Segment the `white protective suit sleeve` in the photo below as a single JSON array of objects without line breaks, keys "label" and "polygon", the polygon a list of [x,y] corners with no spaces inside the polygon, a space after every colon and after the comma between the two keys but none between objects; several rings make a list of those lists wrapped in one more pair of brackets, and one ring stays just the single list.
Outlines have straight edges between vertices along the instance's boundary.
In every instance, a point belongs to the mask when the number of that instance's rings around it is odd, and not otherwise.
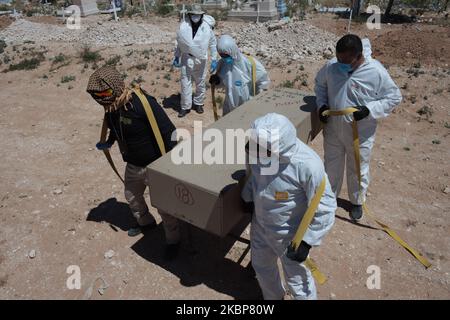
[{"label": "white protective suit sleeve", "polygon": [[257,77],[256,86],[256,94],[259,94],[262,90],[266,90],[268,89],[271,82],[269,78],[268,73],[264,67],[261,63],[261,62],[256,59],[255,58],[256,70],[256,79]]},{"label": "white protective suit sleeve", "polygon": [[[328,233],[334,222],[334,216],[329,213],[329,206],[324,206],[325,203],[329,203],[334,201],[333,197],[328,200],[331,189],[327,178],[327,182],[325,190],[316,212],[303,238],[305,242],[312,246],[316,246],[320,245],[322,238]],[[325,175],[326,176],[325,171],[322,164],[303,168],[299,168],[299,179],[302,188],[305,192],[308,200],[308,208]]]},{"label": "white protective suit sleeve", "polygon": [[328,105],[328,97],[327,76],[327,70],[329,63],[328,63],[320,69],[316,76],[315,81],[315,89],[314,87],[316,98],[316,104],[318,109],[319,109],[324,105]]},{"label": "white protective suit sleeve", "polygon": [[385,68],[378,62],[380,71],[379,75],[380,79],[379,80],[380,86],[378,90],[378,96],[383,97],[379,100],[368,102],[366,107],[370,110],[370,114],[374,119],[378,119],[386,117],[390,114],[396,105],[400,104],[402,97],[401,93],[399,89],[390,76]]},{"label": "white protective suit sleeve", "polygon": [[214,32],[210,26],[210,34],[209,47],[211,56],[211,60],[216,60],[218,59],[217,44],[217,40],[215,36]]}]

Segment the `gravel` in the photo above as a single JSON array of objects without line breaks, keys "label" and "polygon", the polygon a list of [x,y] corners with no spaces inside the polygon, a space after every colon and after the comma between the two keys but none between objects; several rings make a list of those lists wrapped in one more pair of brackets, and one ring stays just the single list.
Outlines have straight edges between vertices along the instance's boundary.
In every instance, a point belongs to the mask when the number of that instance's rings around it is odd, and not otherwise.
[{"label": "gravel", "polygon": [[303,21],[293,21],[283,25],[280,29],[269,32],[268,29],[273,23],[269,22],[263,23],[253,23],[243,27],[239,31],[227,30],[235,39],[243,52],[258,56],[266,61],[272,59],[281,59],[285,63],[304,59],[313,60],[320,60],[324,58],[331,58],[334,54],[334,47],[338,37],[333,34],[317,28]]},{"label": "gravel", "polygon": [[104,21],[100,24],[95,21],[83,21],[79,30],[75,30],[69,29],[62,24],[61,26],[41,23],[36,23],[23,19],[19,19],[14,22],[5,29],[0,31],[0,39],[13,43],[28,41],[33,41],[37,43],[52,42],[57,41],[75,43],[80,43],[84,45],[103,46],[108,47],[119,46],[129,44],[148,44],[171,43],[176,35],[162,30],[156,25],[144,23],[139,23],[131,21],[124,22]]}]

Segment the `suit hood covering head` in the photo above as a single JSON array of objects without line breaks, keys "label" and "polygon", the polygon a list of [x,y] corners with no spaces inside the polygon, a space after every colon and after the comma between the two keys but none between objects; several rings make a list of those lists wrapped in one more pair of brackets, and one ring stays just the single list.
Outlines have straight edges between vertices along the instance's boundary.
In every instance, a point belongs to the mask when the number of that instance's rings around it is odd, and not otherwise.
[{"label": "suit hood covering head", "polygon": [[203,17],[203,21],[204,21],[213,29],[214,29],[216,22],[214,18],[214,17],[205,14]]},{"label": "suit hood covering head", "polygon": [[271,113],[256,119],[251,126],[253,132],[250,138],[255,143],[255,137],[262,147],[270,149],[272,153],[272,155],[279,156],[281,162],[288,162],[295,153],[297,149],[297,144],[298,142],[296,129],[287,117],[276,113]]},{"label": "suit hood covering head", "polygon": [[[129,100],[131,93],[126,89],[124,81],[122,76],[117,69],[112,66],[103,66],[95,71],[90,77],[88,83],[87,88],[87,92],[91,94],[96,101],[100,104],[104,106],[107,111],[111,111],[116,109],[124,104]],[[109,89],[112,89],[112,95],[110,96],[100,97],[93,95],[96,92],[101,92]]]},{"label": "suit hood covering head", "polygon": [[241,58],[241,53],[235,41],[231,36],[227,35],[222,35],[219,39],[217,45],[217,49],[219,53],[226,54],[232,57],[235,61],[239,61]]}]

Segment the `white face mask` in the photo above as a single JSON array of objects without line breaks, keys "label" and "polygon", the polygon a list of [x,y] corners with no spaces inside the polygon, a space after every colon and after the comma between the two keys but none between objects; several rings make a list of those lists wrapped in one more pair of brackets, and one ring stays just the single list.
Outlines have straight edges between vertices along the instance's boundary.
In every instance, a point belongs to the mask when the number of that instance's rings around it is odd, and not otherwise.
[{"label": "white face mask", "polygon": [[195,23],[197,23],[201,20],[202,16],[203,15],[191,15],[191,21]]}]

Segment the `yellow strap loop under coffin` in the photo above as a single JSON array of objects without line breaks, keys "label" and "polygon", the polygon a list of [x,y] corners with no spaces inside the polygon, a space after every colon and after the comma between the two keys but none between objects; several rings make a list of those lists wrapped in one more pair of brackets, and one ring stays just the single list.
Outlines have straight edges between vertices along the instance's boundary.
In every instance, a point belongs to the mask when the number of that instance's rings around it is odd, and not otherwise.
[{"label": "yellow strap loop under coffin", "polygon": [[[131,89],[138,97],[144,109],[157,142],[160,151],[163,156],[166,152],[165,146],[160,130],[153,112],[147,99],[139,87],[135,87]],[[117,169],[115,165],[108,149],[103,150],[103,151],[111,167],[116,174],[123,183],[124,181]],[[107,128],[106,117],[103,122],[100,139],[102,143],[106,142]]]},{"label": "yellow strap loop under coffin", "polygon": [[[293,239],[291,244],[296,251],[300,244],[303,239],[304,235],[314,216],[316,212],[325,189],[326,184],[326,180],[324,176],[321,183],[317,189],[315,194],[311,201],[311,202],[304,215]],[[322,274],[315,263],[308,257],[305,262],[305,264],[310,270],[313,276],[320,285],[326,282],[326,275]]]},{"label": "yellow strap loop under coffin", "polygon": [[[421,263],[427,268],[431,266],[430,262],[418,252],[410,246],[394,231],[387,225],[383,223],[374,216],[370,211],[367,205],[363,202],[363,208],[365,213],[376,223],[391,237],[396,241],[404,248],[409,252]],[[353,119],[352,123],[354,155],[355,161],[356,170],[358,174],[359,190],[359,196],[362,197],[361,186],[360,151],[359,144],[359,136],[357,122]],[[328,116],[340,116],[352,114],[360,109],[350,107],[345,109],[339,110],[327,110],[323,112],[323,115]]]}]

